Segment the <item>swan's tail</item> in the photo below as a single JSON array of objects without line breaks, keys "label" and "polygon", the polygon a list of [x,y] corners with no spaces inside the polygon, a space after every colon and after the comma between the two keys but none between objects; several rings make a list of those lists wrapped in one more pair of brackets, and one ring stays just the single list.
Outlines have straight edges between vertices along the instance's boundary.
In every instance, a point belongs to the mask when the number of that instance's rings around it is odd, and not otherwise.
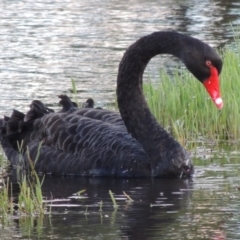
[{"label": "swan's tail", "polygon": [[0,142],[3,150],[6,156],[10,162],[12,166],[20,165],[18,164],[21,163],[21,159],[23,159],[26,152],[27,146],[30,141],[30,136],[33,130],[33,126],[36,120],[49,113],[52,112],[50,109],[46,108],[42,102],[37,100],[33,100],[30,106],[30,110],[25,114],[19,111],[15,110],[14,109],[10,117],[4,116],[4,118],[0,119]]}]

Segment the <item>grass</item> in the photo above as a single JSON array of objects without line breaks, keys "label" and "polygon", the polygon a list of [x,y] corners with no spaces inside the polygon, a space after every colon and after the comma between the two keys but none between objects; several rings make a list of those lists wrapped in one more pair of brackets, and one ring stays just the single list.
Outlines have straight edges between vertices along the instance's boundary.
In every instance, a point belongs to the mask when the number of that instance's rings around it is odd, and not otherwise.
[{"label": "grass", "polygon": [[5,184],[3,181],[3,184],[0,190],[0,216],[2,216],[2,220],[9,214],[13,215],[14,207],[13,198],[11,197],[9,197],[9,192],[13,192],[10,190],[12,190],[11,185],[7,179],[7,181]]},{"label": "grass", "polygon": [[220,76],[221,93],[224,103],[223,109],[220,112],[209,97],[205,89],[200,82],[195,79],[186,69],[180,68],[173,72],[171,76],[162,70],[160,73],[160,80],[157,84],[150,81],[144,84],[144,90],[150,109],[160,123],[177,138],[180,142],[185,143],[190,140],[196,141],[203,136],[210,139],[227,140],[235,140],[240,138],[240,129],[239,125],[240,113],[239,105],[240,97],[240,40],[235,38],[234,47],[227,46],[220,54],[224,61],[222,72]]},{"label": "grass", "polygon": [[[22,180],[19,184],[20,188],[20,193],[18,197],[18,202],[19,212],[21,213],[25,213],[28,215],[45,214],[45,206],[43,197],[42,192],[42,184],[44,180],[44,177],[41,182],[39,178],[39,177],[36,171],[35,172],[35,167],[31,158],[30,157],[29,150],[27,149],[28,158],[31,171],[29,175],[23,175]],[[36,163],[39,157],[42,143],[40,143],[38,147],[37,155],[35,160],[34,162]]]},{"label": "grass", "polygon": [[18,196],[18,211],[20,214],[24,214],[33,216],[37,215],[42,214],[42,215],[46,213],[46,210],[43,198],[41,186],[42,186],[43,180],[40,182],[39,178],[36,172],[34,172],[34,176],[23,176],[23,180],[19,183],[20,187],[20,193]]},{"label": "grass", "polygon": [[12,194],[12,186],[8,179],[6,179],[6,172],[5,168],[7,167],[7,163],[2,152],[0,154],[0,218],[3,224],[4,221],[5,223],[6,217],[7,219],[8,214],[13,214],[14,208],[13,198],[10,196],[9,198],[9,192],[11,196]]},{"label": "grass", "polygon": [[76,84],[74,80],[75,79],[71,79],[72,89],[71,93],[72,91],[72,97],[74,102],[77,103],[78,106],[80,106],[77,98],[77,89]]},{"label": "grass", "polygon": [[[51,211],[46,212],[46,204],[43,198],[42,190],[42,186],[43,180],[41,182],[34,168],[32,168],[33,164],[30,164],[31,168],[31,172],[28,174],[18,169],[18,172],[20,172],[19,188],[19,192],[13,194],[12,185],[9,180],[4,171],[0,175],[0,225],[3,227],[7,227],[13,225],[17,218],[19,223],[21,231],[25,236],[30,236],[33,226],[36,230],[36,234],[40,237],[42,233],[42,229],[43,223],[47,220],[46,215],[50,217]],[[6,160],[2,153],[0,153],[0,168],[6,168]]]},{"label": "grass", "polygon": [[111,198],[113,205],[114,208],[118,208],[118,206],[114,197],[114,195],[111,190],[109,190],[109,194]]},{"label": "grass", "polygon": [[[31,172],[28,174],[20,170],[20,176],[19,185],[20,191],[17,198],[13,196],[11,188],[11,184],[9,182],[8,178],[1,177],[2,186],[0,186],[0,216],[10,216],[14,215],[19,216],[23,215],[26,216],[31,216],[42,215],[46,213],[46,209],[42,193],[42,184],[44,180],[40,181],[39,177],[34,169],[34,165],[33,165],[31,160],[29,157]],[[1,156],[3,159],[3,154]],[[13,201],[14,197],[16,199]],[[38,154],[37,158],[40,155]],[[39,149],[40,152],[40,146]]]}]

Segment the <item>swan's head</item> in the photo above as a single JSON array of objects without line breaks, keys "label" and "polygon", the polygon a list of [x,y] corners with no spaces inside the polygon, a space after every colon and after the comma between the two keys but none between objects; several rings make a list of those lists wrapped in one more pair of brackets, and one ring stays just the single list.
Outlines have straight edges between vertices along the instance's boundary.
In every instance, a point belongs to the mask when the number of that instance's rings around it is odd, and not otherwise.
[{"label": "swan's head", "polygon": [[204,85],[211,98],[214,102],[216,106],[220,109],[223,107],[223,102],[220,94],[219,81],[219,76],[221,72],[223,63],[220,57],[214,49],[208,45],[197,39],[191,38],[186,37],[183,43],[182,42],[183,47],[181,51],[181,59],[184,63],[190,72]]}]

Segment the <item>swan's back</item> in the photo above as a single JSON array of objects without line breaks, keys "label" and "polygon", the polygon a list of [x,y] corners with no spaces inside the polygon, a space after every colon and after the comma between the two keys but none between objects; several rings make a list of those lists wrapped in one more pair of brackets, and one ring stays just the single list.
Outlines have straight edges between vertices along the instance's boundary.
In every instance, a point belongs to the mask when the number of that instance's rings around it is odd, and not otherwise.
[{"label": "swan's back", "polygon": [[[140,144],[127,133],[126,128],[110,123],[115,121],[110,116],[110,112],[97,109],[87,109],[90,111],[86,111],[76,110],[71,113],[48,113],[43,116],[36,118],[33,124],[33,128],[24,134],[17,131],[18,136],[22,137],[23,145],[29,147],[22,150],[24,152],[23,157],[26,165],[29,165],[28,154],[33,162],[34,161],[35,167],[38,172],[49,173],[56,175],[66,175],[97,176],[135,177],[145,177],[151,174],[151,168],[149,163],[148,156],[142,148]],[[17,165],[19,161],[19,157],[18,150],[11,145],[8,140],[8,136],[5,136],[2,132],[1,141],[4,150],[13,165]],[[101,120],[92,119],[93,116],[97,117]],[[119,116],[119,114],[114,114],[114,116]],[[39,159],[35,159],[39,154]]]},{"label": "swan's back", "polygon": [[112,111],[104,109],[90,108],[83,108],[75,111],[76,116],[77,115],[80,115],[89,118],[99,120],[115,125],[120,126],[127,131],[120,114],[117,112]]},{"label": "swan's back", "polygon": [[75,112],[70,114],[66,113],[55,113],[47,115],[36,121],[34,130],[31,135],[31,140],[34,144],[30,146],[30,150],[36,154],[37,144],[42,138],[44,147],[41,150],[40,157],[36,163],[36,167],[38,171],[56,174],[74,174],[88,176],[108,176],[127,177],[146,176],[150,174],[150,165],[148,160],[148,156],[137,141],[119,127],[109,123],[79,115]]}]

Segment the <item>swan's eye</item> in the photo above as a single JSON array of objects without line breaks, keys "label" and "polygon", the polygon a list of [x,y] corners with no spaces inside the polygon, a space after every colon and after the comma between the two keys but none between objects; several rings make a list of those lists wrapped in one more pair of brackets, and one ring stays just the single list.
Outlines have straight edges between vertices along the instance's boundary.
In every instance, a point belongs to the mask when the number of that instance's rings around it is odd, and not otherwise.
[{"label": "swan's eye", "polygon": [[206,64],[209,68],[210,67],[212,66],[212,62],[210,60],[206,60]]}]

